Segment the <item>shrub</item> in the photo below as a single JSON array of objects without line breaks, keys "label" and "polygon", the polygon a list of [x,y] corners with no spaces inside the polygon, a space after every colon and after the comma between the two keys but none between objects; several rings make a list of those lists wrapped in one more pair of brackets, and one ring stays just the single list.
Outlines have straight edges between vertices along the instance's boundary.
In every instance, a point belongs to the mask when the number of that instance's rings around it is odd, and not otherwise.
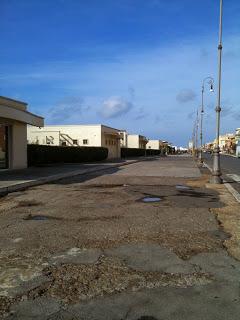
[{"label": "shrub", "polygon": [[145,156],[146,149],[145,151],[145,149],[131,148],[121,148],[121,156],[122,158],[135,157]]},{"label": "shrub", "polygon": [[60,163],[73,163],[90,162],[101,161],[106,159],[108,155],[108,149],[101,147],[83,147],[61,146],[54,146],[40,145],[30,144],[27,146],[28,166],[35,166],[47,164]]},{"label": "shrub", "polygon": [[150,156],[161,155],[161,150],[157,149],[147,149],[147,156]]}]

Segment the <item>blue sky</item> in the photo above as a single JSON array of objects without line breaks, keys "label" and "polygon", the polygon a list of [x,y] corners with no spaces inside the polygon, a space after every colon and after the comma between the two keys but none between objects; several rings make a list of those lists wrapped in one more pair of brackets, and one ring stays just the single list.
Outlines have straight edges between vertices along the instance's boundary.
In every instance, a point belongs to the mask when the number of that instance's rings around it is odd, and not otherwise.
[{"label": "blue sky", "polygon": [[[46,124],[66,124],[103,123],[113,127],[126,129],[131,133],[141,133],[152,139],[165,139],[179,145],[186,145],[191,135],[196,110],[201,101],[201,87],[202,79],[212,75],[217,83],[217,60],[219,0],[203,0],[199,1],[185,0],[68,0],[1,0],[0,37],[1,41],[0,60],[0,95],[26,101],[29,105],[29,110],[45,117]],[[229,0],[224,3],[223,61],[222,132],[233,132],[240,124],[240,4],[239,0]],[[214,138],[216,93],[205,92],[205,142]]]}]

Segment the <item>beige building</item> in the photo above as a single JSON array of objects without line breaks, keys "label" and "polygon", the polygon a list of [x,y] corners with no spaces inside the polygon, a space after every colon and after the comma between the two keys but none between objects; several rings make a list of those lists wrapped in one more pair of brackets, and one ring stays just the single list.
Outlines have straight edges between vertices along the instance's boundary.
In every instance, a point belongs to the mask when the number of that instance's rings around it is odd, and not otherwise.
[{"label": "beige building", "polygon": [[146,146],[148,141],[146,137],[141,135],[128,135],[127,140],[127,147],[130,148],[135,148],[146,149]]},{"label": "beige building", "polygon": [[127,148],[128,146],[128,134],[126,130],[122,130],[121,132],[121,136],[120,145],[122,148]]},{"label": "beige building", "polygon": [[0,169],[19,169],[27,167],[27,124],[40,127],[44,125],[44,119],[33,114],[27,111],[27,104],[23,102],[18,101],[8,98],[0,96]]},{"label": "beige building", "polygon": [[236,151],[236,156],[240,158],[240,128],[237,128],[236,131],[235,135]]},{"label": "beige building", "polygon": [[36,128],[29,126],[28,129],[28,142],[34,144],[48,145],[71,146],[95,146],[104,147],[108,148],[108,158],[111,159],[120,157],[120,140],[122,137],[120,130],[112,128],[99,124],[97,125],[56,125],[46,126],[43,128]]},{"label": "beige building", "polygon": [[[219,136],[219,147],[221,152],[223,152],[227,150],[228,148],[229,143],[232,143],[230,142],[235,141],[235,134],[229,133],[222,135]],[[214,141],[214,145],[216,145],[216,138]]]},{"label": "beige building", "polygon": [[147,149],[160,150],[162,145],[162,141],[160,140],[148,140],[146,147]]}]

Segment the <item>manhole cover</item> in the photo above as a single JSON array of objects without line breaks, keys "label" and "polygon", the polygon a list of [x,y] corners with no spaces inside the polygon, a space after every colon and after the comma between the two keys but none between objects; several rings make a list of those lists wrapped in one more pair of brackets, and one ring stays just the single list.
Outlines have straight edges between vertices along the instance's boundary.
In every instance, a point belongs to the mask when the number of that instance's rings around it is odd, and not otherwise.
[{"label": "manhole cover", "polygon": [[145,203],[151,203],[158,202],[162,201],[162,199],[158,197],[144,197],[141,201]]}]

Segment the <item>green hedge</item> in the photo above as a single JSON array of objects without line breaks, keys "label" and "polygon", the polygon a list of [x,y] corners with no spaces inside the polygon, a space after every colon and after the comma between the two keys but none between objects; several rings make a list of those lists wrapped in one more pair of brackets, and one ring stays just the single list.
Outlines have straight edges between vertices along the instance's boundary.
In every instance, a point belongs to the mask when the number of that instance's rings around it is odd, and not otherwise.
[{"label": "green hedge", "polygon": [[146,149],[145,151],[145,149],[131,148],[121,148],[121,156],[122,158],[135,157],[145,156]]},{"label": "green hedge", "polygon": [[53,146],[41,145],[29,144],[27,147],[28,162],[28,166],[35,166],[47,164],[60,163],[71,163],[92,162],[105,160],[108,156],[108,149],[101,147],[83,147],[61,146]]},{"label": "green hedge", "polygon": [[164,153],[161,153],[161,150],[153,149],[146,149],[128,148],[121,148],[121,157],[123,158],[134,157],[149,156],[160,155]]},{"label": "green hedge", "polygon": [[150,156],[161,155],[161,150],[157,149],[147,149],[147,156]]}]

